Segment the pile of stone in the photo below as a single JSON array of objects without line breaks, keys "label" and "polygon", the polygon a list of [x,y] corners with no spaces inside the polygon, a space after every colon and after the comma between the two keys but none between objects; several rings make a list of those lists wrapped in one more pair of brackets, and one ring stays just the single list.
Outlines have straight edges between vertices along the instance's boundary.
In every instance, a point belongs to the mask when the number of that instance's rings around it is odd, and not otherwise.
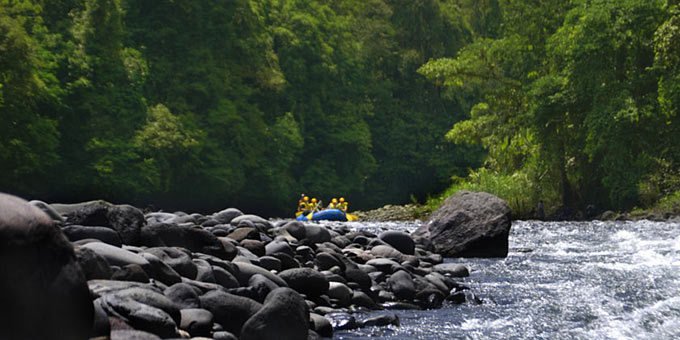
[{"label": "pile of stone", "polygon": [[137,208],[97,201],[71,205],[29,203],[12,196],[0,194],[0,303],[14,314],[0,320],[2,338],[12,339],[33,338],[68,339],[92,338],[131,339],[185,338],[240,339],[298,339],[331,337],[334,330],[400,324],[396,315],[389,313],[357,320],[356,313],[371,310],[437,308],[446,303],[481,302],[457,278],[469,275],[467,267],[443,262],[442,257],[416,244],[409,234],[399,231],[386,231],[376,235],[366,231],[354,230],[341,223],[328,226],[290,221],[272,222],[231,208],[209,215],[159,212],[144,214]]}]

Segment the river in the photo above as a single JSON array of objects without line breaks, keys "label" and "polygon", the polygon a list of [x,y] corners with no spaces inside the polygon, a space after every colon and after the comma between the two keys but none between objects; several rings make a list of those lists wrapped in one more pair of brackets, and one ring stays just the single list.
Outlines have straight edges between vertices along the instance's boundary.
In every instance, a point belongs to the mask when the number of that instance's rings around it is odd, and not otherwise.
[{"label": "river", "polygon": [[[368,328],[350,331],[339,331],[334,334],[336,339],[360,339],[370,337],[395,339],[680,339],[680,223],[640,221],[636,222],[553,222],[515,221],[512,226],[509,242],[511,251],[506,259],[447,259],[446,262],[458,262],[468,265],[472,273],[465,281],[485,302],[481,305],[445,305],[442,309],[419,311],[395,311],[401,320],[401,327]],[[353,224],[357,228],[414,230],[415,224]]]}]

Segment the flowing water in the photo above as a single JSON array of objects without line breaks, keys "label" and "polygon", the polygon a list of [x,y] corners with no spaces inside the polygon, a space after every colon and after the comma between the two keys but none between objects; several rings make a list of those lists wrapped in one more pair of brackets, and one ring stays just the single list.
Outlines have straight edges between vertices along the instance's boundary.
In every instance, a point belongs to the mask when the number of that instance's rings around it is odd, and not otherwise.
[{"label": "flowing water", "polygon": [[[513,223],[510,235],[510,252],[506,259],[447,259],[447,262],[458,262],[468,265],[472,273],[465,281],[485,302],[481,305],[445,305],[442,309],[421,311],[395,311],[401,320],[401,327],[368,328],[334,333],[336,339],[355,339],[373,337],[398,339],[680,339],[680,223],[639,221],[635,222],[548,222],[520,221]],[[414,224],[390,224],[354,225],[360,228],[413,230]]]}]

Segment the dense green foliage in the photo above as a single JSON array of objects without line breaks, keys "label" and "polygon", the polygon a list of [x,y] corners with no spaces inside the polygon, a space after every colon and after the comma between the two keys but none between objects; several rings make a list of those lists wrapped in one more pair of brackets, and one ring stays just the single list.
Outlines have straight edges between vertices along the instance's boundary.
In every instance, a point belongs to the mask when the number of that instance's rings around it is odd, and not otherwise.
[{"label": "dense green foliage", "polygon": [[[680,190],[680,117],[677,112],[680,101],[680,53],[680,13],[674,1],[650,0],[621,0],[521,1],[499,0],[500,26],[498,30],[477,37],[454,57],[432,60],[418,70],[433,81],[446,87],[451,97],[469,93],[474,99],[467,119],[456,124],[446,137],[455,142],[481,144],[489,151],[483,172],[475,172],[461,187],[474,187],[480,177],[497,177],[496,181],[487,180],[481,187],[497,192],[512,201],[526,202],[515,206],[517,212],[525,215],[542,199],[552,210],[561,207],[584,210],[588,204],[601,209],[629,209],[634,206],[649,205]],[[503,190],[514,185],[499,186],[493,183],[516,181],[512,178],[527,178],[528,182],[523,192]]]},{"label": "dense green foliage", "polygon": [[445,141],[444,134],[461,117],[459,100],[440,97],[439,89],[416,72],[428,59],[451,56],[472,39],[472,29],[464,14],[471,1],[435,0],[345,0],[339,1],[259,0],[203,1],[183,0],[0,0],[0,190],[51,201],[74,201],[98,198],[166,208],[208,211],[230,205],[265,214],[289,215],[301,191],[325,198],[345,194],[356,208],[388,203],[404,203],[445,187],[451,174],[465,175],[468,167],[480,165],[481,149],[454,145]]},{"label": "dense green foliage", "polygon": [[0,0],[0,190],[55,201],[73,201],[97,198],[161,207],[207,211],[231,205],[266,214],[288,215],[301,191],[325,198],[344,194],[358,209],[422,199],[454,183],[449,192],[462,188],[491,191],[509,200],[515,211],[526,216],[541,199],[551,211],[561,206],[580,210],[591,204],[603,210],[673,203],[680,189],[680,10],[673,0],[526,0],[339,0],[335,1],[269,0],[194,1],[183,0]]}]

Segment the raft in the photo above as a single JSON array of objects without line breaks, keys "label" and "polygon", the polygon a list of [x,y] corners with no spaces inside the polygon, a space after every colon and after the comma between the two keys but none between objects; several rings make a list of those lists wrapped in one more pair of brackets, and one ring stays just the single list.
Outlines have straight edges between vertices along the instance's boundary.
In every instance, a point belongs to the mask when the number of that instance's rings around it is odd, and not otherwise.
[{"label": "raft", "polygon": [[303,214],[295,218],[299,221],[319,221],[323,220],[336,221],[352,221],[357,220],[357,217],[351,214],[348,214],[338,209],[325,209],[314,213],[305,215]]}]

